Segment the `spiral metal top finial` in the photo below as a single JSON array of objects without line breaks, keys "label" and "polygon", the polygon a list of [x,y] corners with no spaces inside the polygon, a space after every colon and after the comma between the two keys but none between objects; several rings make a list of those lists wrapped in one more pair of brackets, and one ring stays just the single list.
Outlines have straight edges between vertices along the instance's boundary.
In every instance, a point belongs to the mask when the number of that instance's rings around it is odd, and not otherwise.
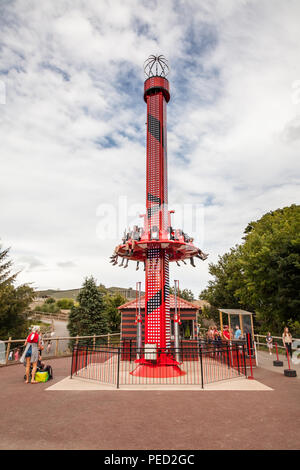
[{"label": "spiral metal top finial", "polygon": [[156,55],[150,55],[144,64],[144,70],[146,77],[151,78],[149,77],[158,76],[165,77],[167,76],[169,72],[169,68],[167,63],[167,59],[162,55],[154,56]]}]

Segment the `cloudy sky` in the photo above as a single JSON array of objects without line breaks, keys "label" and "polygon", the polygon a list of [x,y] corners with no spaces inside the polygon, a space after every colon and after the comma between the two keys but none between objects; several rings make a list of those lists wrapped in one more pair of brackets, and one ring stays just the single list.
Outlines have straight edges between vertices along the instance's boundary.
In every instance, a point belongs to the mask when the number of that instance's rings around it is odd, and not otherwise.
[{"label": "cloudy sky", "polygon": [[[183,213],[186,232],[194,232],[197,244],[215,261],[234,244],[239,243],[248,222],[260,218],[265,212],[299,202],[300,98],[299,24],[300,0],[166,0],[162,1],[148,0],[54,0],[50,1],[28,0],[0,0],[0,162],[0,244],[10,248],[15,270],[21,270],[17,283],[29,282],[36,288],[75,288],[81,285],[85,276],[91,275],[107,286],[135,287],[135,281],[143,281],[143,273],[130,264],[127,269],[112,267],[108,260],[126,225],[131,225],[145,202],[145,129],[146,109],[143,100],[143,63],[149,54],[163,54],[169,59],[171,96],[168,112],[169,208],[176,208],[174,226],[180,226]],[[197,297],[209,280],[208,263],[199,261],[196,268],[171,266],[171,281],[179,279],[182,287],[191,288]]]}]

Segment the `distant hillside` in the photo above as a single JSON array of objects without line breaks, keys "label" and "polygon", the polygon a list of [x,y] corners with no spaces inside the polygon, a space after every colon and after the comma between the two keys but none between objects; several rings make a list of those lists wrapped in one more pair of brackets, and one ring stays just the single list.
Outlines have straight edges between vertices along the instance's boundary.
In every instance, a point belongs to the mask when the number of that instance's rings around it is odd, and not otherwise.
[{"label": "distant hillside", "polygon": [[80,289],[60,290],[47,289],[47,290],[36,291],[36,295],[41,298],[45,297],[52,297],[57,300],[63,298],[73,298],[75,301],[79,293]]},{"label": "distant hillside", "polygon": [[[70,298],[76,300],[77,297],[80,291],[80,287],[79,289],[59,290],[48,289],[46,290],[36,291],[36,296],[39,298],[43,298],[52,297],[57,300],[63,298]],[[136,298],[136,290],[130,288],[114,287],[106,288],[107,292],[118,293],[127,299],[131,300]],[[140,293],[144,296],[144,291]]]}]

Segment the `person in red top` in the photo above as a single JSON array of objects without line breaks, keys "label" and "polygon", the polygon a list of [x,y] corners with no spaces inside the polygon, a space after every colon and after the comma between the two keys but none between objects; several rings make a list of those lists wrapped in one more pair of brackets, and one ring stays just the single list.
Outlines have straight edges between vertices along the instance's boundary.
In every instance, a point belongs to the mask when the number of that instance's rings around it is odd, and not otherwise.
[{"label": "person in red top", "polygon": [[230,334],[229,328],[228,325],[225,325],[223,331],[223,338],[227,341],[229,341],[231,339]]},{"label": "person in red top", "polygon": [[39,355],[39,350],[41,347],[40,336],[39,334],[40,330],[39,326],[34,326],[31,333],[28,336],[26,340],[24,345],[25,349],[20,360],[26,367],[26,379],[25,383],[29,383],[30,367],[31,363],[33,367],[32,369],[31,384],[39,383],[35,381],[35,375],[37,367],[37,363]]}]

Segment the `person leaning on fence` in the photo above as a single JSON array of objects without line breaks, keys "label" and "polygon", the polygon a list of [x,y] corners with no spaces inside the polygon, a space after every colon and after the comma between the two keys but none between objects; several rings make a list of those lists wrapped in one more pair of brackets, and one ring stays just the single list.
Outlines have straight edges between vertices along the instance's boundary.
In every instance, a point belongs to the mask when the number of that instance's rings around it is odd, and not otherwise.
[{"label": "person leaning on fence", "polygon": [[237,340],[239,340],[242,334],[241,330],[239,326],[240,325],[236,325],[236,329],[235,331],[234,338]]},{"label": "person leaning on fence", "polygon": [[284,330],[282,337],[283,344],[284,346],[287,350],[289,355],[292,356],[292,336],[287,327],[285,327]]},{"label": "person leaning on fence", "polygon": [[212,326],[210,326],[207,332],[207,341],[208,343],[212,343],[213,339],[214,339],[213,336],[213,331],[214,331]]},{"label": "person leaning on fence", "polygon": [[267,347],[268,345],[269,350],[269,354],[272,355],[273,341],[273,339],[270,332],[269,331],[266,337]]},{"label": "person leaning on fence", "polygon": [[223,331],[223,339],[225,339],[225,341],[230,341],[231,337],[230,335],[230,331],[228,325],[225,325]]},{"label": "person leaning on fence", "polygon": [[16,361],[20,360],[19,359],[20,352],[19,348],[16,348],[14,355],[15,362]]},{"label": "person leaning on fence", "polygon": [[33,365],[32,371],[31,384],[39,383],[35,381],[35,375],[37,367],[37,363],[39,356],[39,350],[41,347],[39,334],[40,330],[38,326],[32,327],[32,332],[28,336],[24,345],[25,349],[19,361],[26,366],[26,378],[25,383],[29,383],[30,367],[32,363],[32,367]]},{"label": "person leaning on fence", "polygon": [[46,349],[48,354],[50,353],[52,345],[51,340],[48,340]]},{"label": "person leaning on fence", "polygon": [[220,347],[222,343],[222,340],[220,332],[218,331],[216,327],[215,326],[214,333],[214,341],[213,341],[215,349],[218,353]]}]

